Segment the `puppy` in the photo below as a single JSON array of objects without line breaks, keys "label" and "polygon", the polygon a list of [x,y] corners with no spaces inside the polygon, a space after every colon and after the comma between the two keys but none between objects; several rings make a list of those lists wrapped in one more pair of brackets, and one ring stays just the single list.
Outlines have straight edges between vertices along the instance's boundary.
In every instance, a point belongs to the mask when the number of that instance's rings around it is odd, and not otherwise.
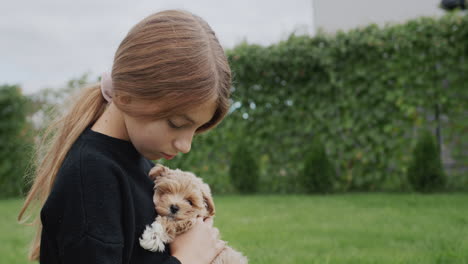
[{"label": "puppy", "polygon": [[[149,171],[150,178],[155,182],[153,201],[158,215],[151,226],[147,226],[140,240],[140,245],[144,248],[151,251],[164,251],[165,247],[164,243],[170,243],[176,236],[189,230],[194,224],[196,217],[201,216],[205,218],[210,217],[215,215],[215,208],[209,185],[203,182],[201,178],[197,177],[192,173],[179,170],[180,169],[173,170],[158,164]],[[223,250],[214,260],[211,264],[248,264],[247,258],[227,245]]]}]

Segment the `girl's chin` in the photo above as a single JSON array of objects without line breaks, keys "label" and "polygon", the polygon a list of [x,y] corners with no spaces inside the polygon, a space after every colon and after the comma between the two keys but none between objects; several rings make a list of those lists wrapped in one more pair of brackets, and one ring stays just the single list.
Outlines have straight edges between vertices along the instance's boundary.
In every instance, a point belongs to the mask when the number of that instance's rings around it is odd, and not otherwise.
[{"label": "girl's chin", "polygon": [[143,154],[144,157],[150,160],[158,160],[163,158],[164,157],[160,154],[156,154],[150,153],[148,154]]}]

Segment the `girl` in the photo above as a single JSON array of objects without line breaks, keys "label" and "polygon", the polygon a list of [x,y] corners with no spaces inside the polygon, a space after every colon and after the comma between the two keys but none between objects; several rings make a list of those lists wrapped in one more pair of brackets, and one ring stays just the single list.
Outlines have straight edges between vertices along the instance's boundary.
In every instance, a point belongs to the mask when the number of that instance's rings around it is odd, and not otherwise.
[{"label": "girl", "polygon": [[210,263],[224,247],[223,242],[216,239],[218,230],[213,227],[213,219],[197,219],[197,224],[188,232],[176,238],[167,248],[165,252],[151,252],[143,249],[138,242],[146,226],[151,224],[156,216],[152,199],[154,183],[148,178],[148,172],[155,165],[149,160],[172,159],[178,152],[189,153],[194,134],[205,132],[219,124],[228,111],[231,73],[225,54],[210,26],[201,18],[186,11],[169,10],[150,15],[134,26],[123,40],[116,51],[111,74],[103,74],[100,84],[95,84],[85,88],[68,111],[48,128],[44,138],[51,138],[46,151],[37,150],[37,162],[34,182],[28,194],[18,217],[19,221],[32,200],[38,201],[42,207],[34,223],[38,228],[28,256],[31,261],[38,260],[43,264],[64,263],[88,263],[189,264]]}]

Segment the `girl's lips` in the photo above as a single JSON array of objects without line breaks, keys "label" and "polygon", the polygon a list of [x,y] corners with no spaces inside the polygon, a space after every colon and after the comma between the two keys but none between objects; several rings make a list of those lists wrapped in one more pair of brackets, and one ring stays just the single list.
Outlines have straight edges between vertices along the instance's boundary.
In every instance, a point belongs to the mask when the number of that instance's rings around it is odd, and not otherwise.
[{"label": "girl's lips", "polygon": [[169,160],[175,157],[175,155],[173,155],[171,156],[164,153],[162,153],[165,159],[166,158],[168,160]]}]

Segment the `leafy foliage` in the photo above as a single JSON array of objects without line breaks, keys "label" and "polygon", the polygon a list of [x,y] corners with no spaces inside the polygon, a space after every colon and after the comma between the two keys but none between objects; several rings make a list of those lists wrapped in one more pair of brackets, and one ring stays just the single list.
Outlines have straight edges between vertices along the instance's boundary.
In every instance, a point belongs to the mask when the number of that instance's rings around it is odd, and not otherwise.
[{"label": "leafy foliage", "polygon": [[309,193],[324,193],[331,192],[336,179],[336,174],[333,165],[329,159],[328,159],[326,151],[321,141],[315,138],[312,143],[309,152],[306,153],[304,170],[301,175],[301,182],[305,189]]},{"label": "leafy foliage", "polygon": [[[293,192],[297,190],[295,178],[300,172],[303,162],[302,153],[308,150],[306,143],[319,134],[329,153],[330,159],[335,161],[341,190],[359,190],[400,189],[406,180],[405,174],[410,157],[407,148],[414,136],[415,128],[436,125],[434,118],[436,104],[440,107],[441,114],[444,118],[443,134],[451,136],[443,141],[455,153],[463,149],[463,144],[454,144],[466,137],[467,122],[463,120],[468,100],[468,92],[466,88],[468,67],[468,17],[453,13],[438,19],[422,17],[404,24],[390,25],[383,28],[373,25],[331,35],[322,34],[315,37],[291,35],[287,40],[267,47],[243,43],[228,52],[235,79],[233,90],[234,110],[214,133],[220,139],[219,144],[227,144],[233,142],[232,132],[237,126],[246,128],[240,137],[248,138],[250,146],[259,152],[262,180],[271,179],[268,183],[272,192]],[[466,156],[460,155],[457,162],[466,164]]]},{"label": "leafy foliage", "polygon": [[413,158],[408,169],[408,180],[416,191],[427,192],[438,190],[442,190],[445,186],[446,182],[446,177],[442,165],[440,157],[440,153],[436,144],[433,136],[429,130],[423,130],[413,151]]},{"label": "leafy foliage", "polygon": [[230,168],[230,177],[234,186],[239,192],[244,193],[255,193],[258,189],[258,183],[259,175],[258,166],[254,157],[251,151],[247,145],[240,143],[237,147],[233,155],[233,156]]},{"label": "leafy foliage", "polygon": [[26,122],[27,102],[27,98],[23,96],[19,87],[15,85],[2,85],[0,88],[0,175],[0,196],[3,198],[17,196],[24,192],[25,185],[25,172],[29,159],[30,148],[32,147],[32,141],[29,135]]}]

